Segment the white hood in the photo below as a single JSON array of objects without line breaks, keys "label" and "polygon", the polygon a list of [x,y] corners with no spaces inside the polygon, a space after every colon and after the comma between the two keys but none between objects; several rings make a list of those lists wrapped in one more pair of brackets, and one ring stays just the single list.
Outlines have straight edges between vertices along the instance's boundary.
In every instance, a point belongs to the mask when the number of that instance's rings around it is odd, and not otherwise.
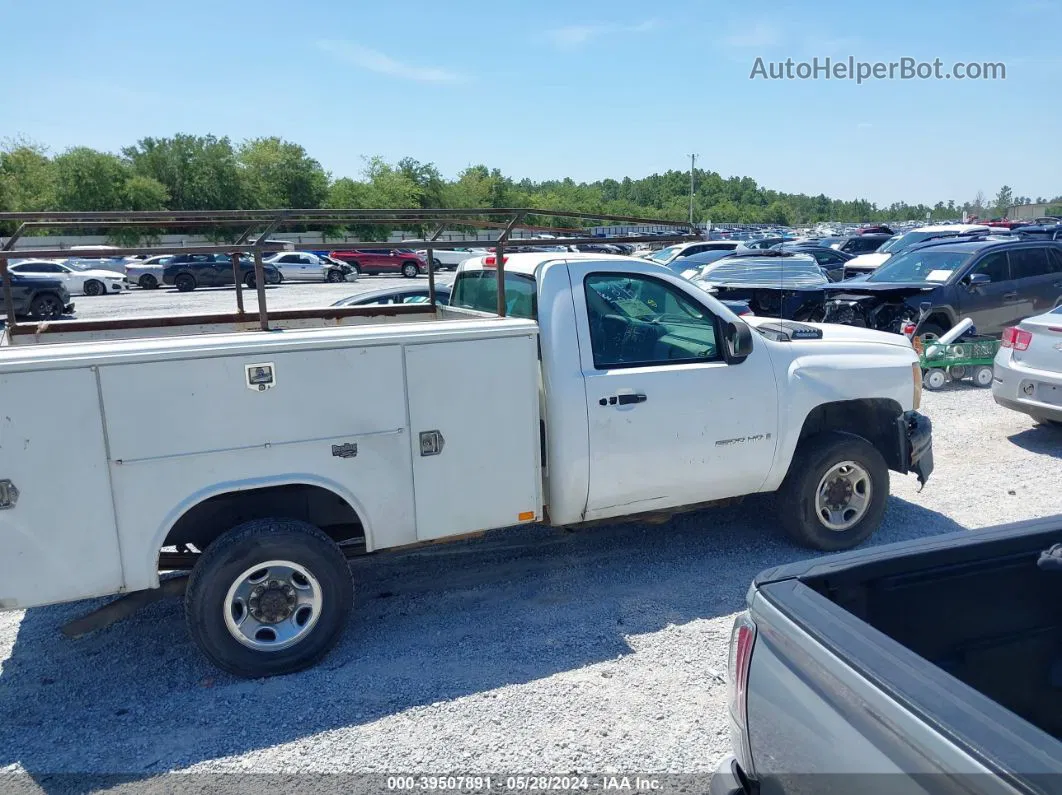
[{"label": "white hood", "polygon": [[[904,335],[869,329],[861,327],[830,323],[802,323],[806,325],[823,330],[823,340],[800,340],[800,344],[835,343],[863,344],[870,343],[891,345],[913,350],[910,340]],[[776,322],[778,318],[774,318],[762,316],[748,316],[741,318],[754,326]]]},{"label": "white hood", "polygon": [[889,253],[873,252],[859,255],[843,264],[846,269],[875,269],[891,257]]},{"label": "white hood", "polygon": [[122,273],[104,269],[92,269],[86,270],[74,269],[74,275],[82,277],[102,279],[109,278],[122,278]]}]

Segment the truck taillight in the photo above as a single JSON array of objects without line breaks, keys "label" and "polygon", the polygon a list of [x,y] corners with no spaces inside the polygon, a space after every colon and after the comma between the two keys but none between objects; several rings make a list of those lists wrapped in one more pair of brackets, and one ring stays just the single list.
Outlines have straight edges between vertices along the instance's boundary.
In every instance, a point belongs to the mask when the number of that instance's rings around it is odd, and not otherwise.
[{"label": "truck taillight", "polygon": [[[497,260],[496,256],[492,255],[490,256],[486,256],[483,261],[483,267],[497,267]],[[502,264],[506,263],[509,257],[502,255]]]},{"label": "truck taillight", "polygon": [[1008,327],[1004,329],[1002,337],[1002,347],[1011,348],[1017,351],[1024,351],[1028,349],[1031,343],[1032,337],[1031,333],[1015,327]]},{"label": "truck taillight", "polygon": [[905,324],[903,328],[903,332],[907,337],[912,338],[915,332],[916,328],[916,324],[910,322]]},{"label": "truck taillight", "polygon": [[747,690],[748,678],[756,632],[756,627],[747,613],[742,613],[735,620],[731,639],[728,676],[729,702],[732,719],[743,743],[747,743]]}]

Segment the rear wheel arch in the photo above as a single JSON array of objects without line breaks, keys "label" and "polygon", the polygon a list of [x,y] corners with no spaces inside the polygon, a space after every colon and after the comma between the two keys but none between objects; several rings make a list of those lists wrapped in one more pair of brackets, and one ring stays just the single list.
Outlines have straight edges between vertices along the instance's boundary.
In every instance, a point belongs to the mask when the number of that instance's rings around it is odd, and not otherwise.
[{"label": "rear wheel arch", "polygon": [[212,542],[232,528],[249,521],[270,518],[296,519],[319,527],[337,543],[352,543],[361,537],[364,550],[374,549],[372,531],[364,505],[351,493],[336,483],[323,479],[304,476],[266,480],[259,479],[218,484],[191,495],[174,508],[157,530],[151,549],[154,557],[150,562],[151,570],[157,576],[159,556],[164,548],[189,543],[201,552]]}]

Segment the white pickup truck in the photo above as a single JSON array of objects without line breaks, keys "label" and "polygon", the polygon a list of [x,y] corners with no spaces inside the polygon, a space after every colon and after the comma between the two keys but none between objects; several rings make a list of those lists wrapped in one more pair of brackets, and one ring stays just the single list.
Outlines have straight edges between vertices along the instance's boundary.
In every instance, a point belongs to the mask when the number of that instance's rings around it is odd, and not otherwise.
[{"label": "white pickup truck", "polygon": [[[310,666],[334,646],[352,610],[353,590],[346,557],[524,523],[573,527],[628,518],[653,518],[739,496],[779,490],[780,524],[800,543],[825,550],[852,548],[876,531],[886,506],[890,470],[927,479],[933,467],[929,421],[918,413],[921,379],[917,358],[906,337],[856,328],[740,319],[708,293],[653,263],[635,258],[588,254],[511,254],[504,263],[507,318],[491,317],[497,305],[497,266],[492,255],[466,261],[457,274],[449,306],[423,315],[424,322],[381,322],[355,326],[16,345],[0,348],[0,608],[15,609],[116,594],[155,594],[181,582],[190,634],[215,665],[241,676],[277,675]],[[163,571],[191,571],[187,579],[160,579]],[[56,421],[55,400],[63,403],[63,422]]]}]

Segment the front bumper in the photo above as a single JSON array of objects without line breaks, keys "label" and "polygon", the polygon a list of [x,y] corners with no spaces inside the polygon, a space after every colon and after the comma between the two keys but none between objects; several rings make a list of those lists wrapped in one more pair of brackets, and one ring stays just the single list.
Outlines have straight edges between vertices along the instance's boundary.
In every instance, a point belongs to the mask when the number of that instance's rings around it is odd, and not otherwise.
[{"label": "front bumper", "polygon": [[916,472],[920,484],[924,485],[930,476],[934,468],[932,444],[932,424],[929,418],[916,411],[909,411],[897,418],[897,427],[900,458],[903,473]]},{"label": "front bumper", "polygon": [[709,789],[709,795],[752,795],[753,791],[744,785],[744,778],[738,775],[736,758],[731,754],[721,760],[710,780]]},{"label": "front bumper", "polygon": [[1024,413],[1040,420],[1062,421],[1062,374],[1055,373],[1016,365],[1003,356],[998,356],[994,365],[994,375],[992,387],[993,396],[996,403],[1006,408]]}]

